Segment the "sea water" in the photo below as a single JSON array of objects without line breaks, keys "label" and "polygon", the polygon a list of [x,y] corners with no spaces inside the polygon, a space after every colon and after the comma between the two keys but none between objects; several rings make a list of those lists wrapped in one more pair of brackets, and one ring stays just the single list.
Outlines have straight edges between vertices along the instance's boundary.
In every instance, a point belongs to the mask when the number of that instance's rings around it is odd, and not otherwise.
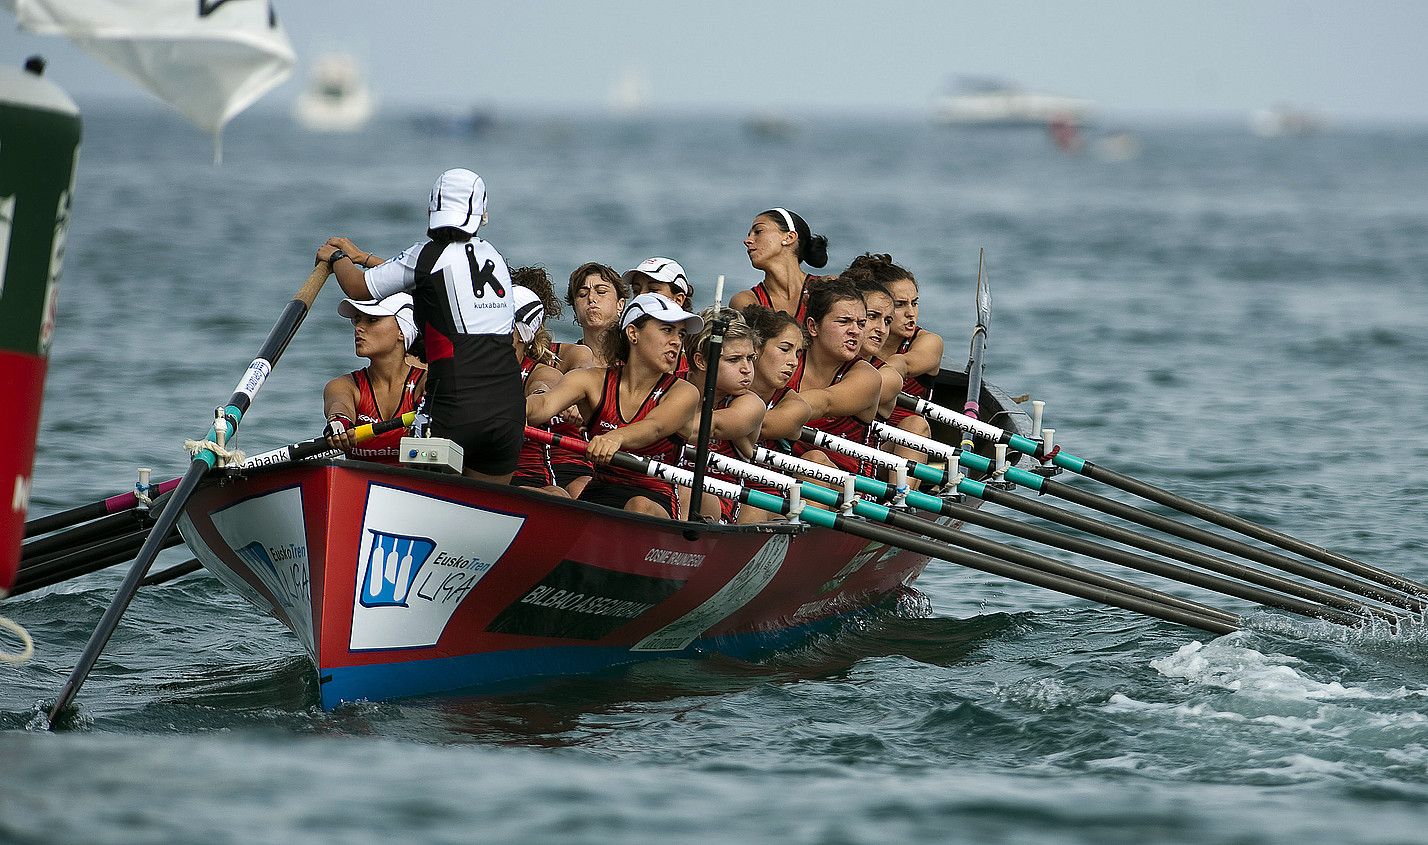
[{"label": "sea water", "polygon": [[[357,136],[304,135],[280,115],[246,114],[227,131],[224,166],[212,167],[206,138],[166,114],[140,107],[88,113],[34,479],[33,516],[131,488],[138,465],[170,478],[185,467],[182,440],[202,434],[330,234],[390,256],[420,237],[427,189],[439,169],[468,165],[484,175],[491,194],[489,237],[514,265],[542,263],[558,281],[587,259],[626,268],[653,254],[680,259],[706,302],[720,273],[736,291],[756,280],[740,243],[754,213],[790,206],[829,238],[833,270],[865,251],[888,252],[920,278],[923,322],[947,338],[947,366],[965,363],[980,247],[994,294],[986,377],[1011,392],[1048,401],[1047,422],[1070,451],[1393,571],[1425,580],[1428,378],[1428,130],[1343,126],[1313,137],[1260,140],[1234,124],[1136,126],[1136,157],[1061,154],[1042,133],[949,132],[918,120],[807,119],[783,142],[748,135],[738,119],[511,116],[480,137],[428,136],[394,115]],[[315,677],[296,640],[203,573],[141,592],[83,688],[77,729],[51,735],[41,719],[122,576],[108,570],[0,604],[38,643],[27,667],[0,666],[0,842],[565,841],[1420,843],[1428,810],[1428,636],[1419,628],[1392,634],[1301,622],[1170,584],[1167,589],[1249,614],[1248,630],[1221,638],[935,562],[911,601],[766,661],[671,660],[522,693],[318,708]],[[238,445],[256,452],[318,433],[323,382],[358,365],[331,285],[245,418]]]}]

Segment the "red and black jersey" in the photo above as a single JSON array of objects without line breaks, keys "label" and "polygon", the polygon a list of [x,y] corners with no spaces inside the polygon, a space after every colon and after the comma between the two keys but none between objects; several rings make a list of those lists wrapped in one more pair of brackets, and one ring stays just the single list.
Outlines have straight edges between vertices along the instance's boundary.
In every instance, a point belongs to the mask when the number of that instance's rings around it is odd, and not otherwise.
[{"label": "red and black jersey", "polygon": [[[416,405],[416,393],[426,372],[418,367],[411,367],[406,377],[400,401],[391,416],[385,417],[378,405],[366,368],[349,373],[358,390],[355,422],[359,425],[382,422],[386,419],[392,419],[414,410]],[[405,429],[400,428],[368,440],[347,450],[349,456],[356,459],[396,465],[399,461],[399,447],[401,438],[407,434]]]},{"label": "red and black jersey", "polygon": [[[630,419],[622,418],[619,407],[619,386],[625,367],[615,366],[607,369],[601,398],[586,426],[587,439],[594,437],[643,420],[658,404],[678,379],[671,373],[662,374],[653,389]],[[673,485],[621,468],[607,465],[596,469],[596,478],[611,484],[624,485],[648,490],[659,495],[650,497],[663,501],[666,497],[674,499]],[[679,459],[685,440],[680,434],[673,434],[639,448],[627,448],[623,450],[632,454],[674,465]],[[677,506],[669,511],[677,516]]]},{"label": "red and black jersey", "polygon": [[[792,315],[800,327],[802,327],[808,314],[808,307],[810,292],[810,284],[829,280],[836,277],[814,276],[809,274],[805,279],[800,293],[796,312]],[[772,310],[783,310],[774,308],[770,295],[764,284],[760,282],[751,289],[759,304]]]},{"label": "red and black jersey", "polygon": [[[526,437],[517,458],[517,466],[512,479],[513,483],[528,483],[540,486],[549,486],[554,484],[554,479],[550,447],[545,443]],[[540,363],[526,355],[521,364],[521,381],[525,384],[534,368]]]},{"label": "red and black jersey", "polygon": [[[860,444],[867,444],[869,440],[869,424],[851,415],[825,417],[811,420],[807,423],[808,427],[826,432]],[[866,468],[858,459],[834,451],[826,451],[827,456],[843,471],[863,474]],[[837,384],[850,372],[860,359],[856,358],[845,363],[836,371],[830,385]],[[799,457],[816,448],[800,441],[793,444],[793,454]],[[801,366],[795,373],[794,378],[799,380],[790,379],[789,386],[795,389],[799,388],[804,371]]]},{"label": "red and black jersey", "polygon": [[[935,379],[932,374],[925,374],[918,376],[905,378],[902,388],[903,392],[919,398],[930,398]],[[890,424],[896,426],[909,417],[917,415],[912,412],[899,406],[895,406],[887,421]],[[911,336],[903,340],[896,350],[896,354],[906,354],[911,348],[918,335],[922,332],[921,327],[917,327]]]}]

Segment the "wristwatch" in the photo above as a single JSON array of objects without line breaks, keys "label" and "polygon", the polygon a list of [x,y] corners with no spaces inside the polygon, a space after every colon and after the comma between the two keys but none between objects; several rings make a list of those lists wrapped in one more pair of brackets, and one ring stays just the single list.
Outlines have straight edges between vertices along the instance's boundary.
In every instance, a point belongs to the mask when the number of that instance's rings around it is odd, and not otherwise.
[{"label": "wristwatch", "polygon": [[350,256],[341,249],[339,248],[331,254],[328,260],[330,266],[334,266],[340,260],[347,257],[350,261]]}]

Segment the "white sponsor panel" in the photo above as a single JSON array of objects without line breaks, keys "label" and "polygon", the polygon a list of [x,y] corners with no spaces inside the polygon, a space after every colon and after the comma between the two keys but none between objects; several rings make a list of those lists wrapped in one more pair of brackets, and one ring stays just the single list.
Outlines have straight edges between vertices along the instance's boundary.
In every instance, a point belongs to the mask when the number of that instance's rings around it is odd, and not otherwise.
[{"label": "white sponsor panel", "polygon": [[647,636],[632,647],[631,651],[675,651],[684,649],[705,632],[746,605],[772,581],[784,562],[790,546],[790,536],[785,533],[773,536],[730,581],[703,603],[680,618]]},{"label": "white sponsor panel", "polygon": [[253,361],[235,388],[234,393],[240,393],[247,396],[250,402],[252,401],[271,372],[271,365],[266,359],[258,358]]},{"label": "white sponsor panel", "polygon": [[[246,564],[245,568],[276,598],[281,615],[290,620],[296,635],[310,653],[315,654],[309,559],[300,487],[292,487],[245,500],[211,515],[210,520],[227,545]],[[270,601],[221,562],[211,560],[211,555],[201,555],[204,565],[228,586],[256,606],[278,616]]]},{"label": "white sponsor panel", "polygon": [[383,485],[370,484],[357,560],[350,645],[351,650],[396,649],[435,646],[456,610],[510,546],[524,522],[524,517],[494,512]]}]

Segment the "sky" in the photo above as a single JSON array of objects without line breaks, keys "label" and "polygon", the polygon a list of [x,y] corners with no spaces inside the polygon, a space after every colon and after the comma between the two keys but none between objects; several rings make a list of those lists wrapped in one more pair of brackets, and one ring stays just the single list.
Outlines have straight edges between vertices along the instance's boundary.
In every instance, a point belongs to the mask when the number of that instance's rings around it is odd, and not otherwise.
[{"label": "sky", "polygon": [[[1180,3],[1028,0],[1014,3],[719,0],[697,4],[655,0],[616,2],[456,0],[345,0],[337,3],[273,0],[300,59],[294,78],[267,96],[263,108],[287,108],[316,57],[333,49],[352,53],[361,62],[376,94],[390,107],[456,112],[475,107],[553,111],[608,109],[621,78],[640,78],[649,109],[742,113],[835,114],[925,113],[937,92],[958,75],[990,75],[1016,81],[1029,89],[1090,98],[1115,115],[1231,117],[1283,103],[1335,119],[1428,123],[1428,2],[1370,0],[1351,3],[1298,0],[1204,0]],[[50,59],[49,75],[80,103],[139,95],[136,88],[60,40],[20,33],[0,11],[0,60],[17,63],[36,51]]]}]

